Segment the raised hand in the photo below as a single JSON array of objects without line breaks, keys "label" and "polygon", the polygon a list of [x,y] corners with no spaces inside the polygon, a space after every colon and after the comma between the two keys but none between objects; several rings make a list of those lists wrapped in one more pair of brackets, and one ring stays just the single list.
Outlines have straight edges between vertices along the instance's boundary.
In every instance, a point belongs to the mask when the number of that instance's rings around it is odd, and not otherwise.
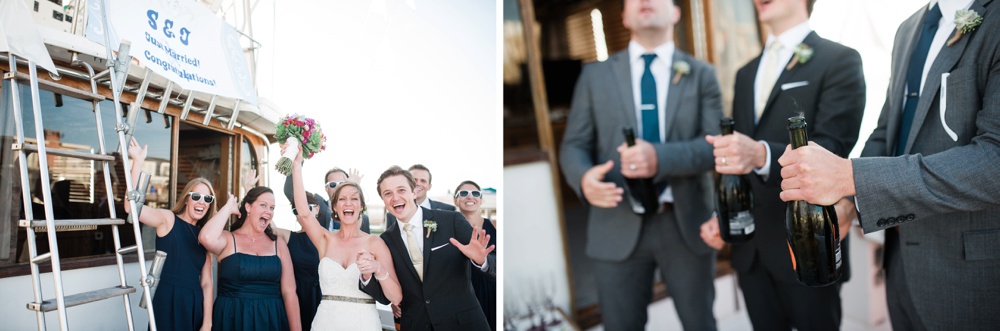
[{"label": "raised hand", "polygon": [[624,189],[618,187],[612,182],[602,182],[606,174],[613,168],[614,162],[610,160],[605,163],[596,165],[585,172],[581,181],[581,189],[584,196],[589,203],[594,206],[604,208],[612,208],[617,206],[622,200]]},{"label": "raised hand", "polygon": [[251,188],[255,187],[258,182],[260,178],[258,175],[256,170],[249,170],[246,175],[243,179],[243,188],[248,191]]},{"label": "raised hand", "polygon": [[141,149],[136,139],[133,136],[128,147],[128,153],[130,157],[133,161],[144,161],[147,155],[148,147],[147,145],[142,145]]},{"label": "raised hand", "polygon": [[228,193],[228,198],[226,204],[220,208],[219,213],[228,213],[237,217],[241,216],[239,209],[239,203],[238,199],[233,196],[232,193]]},{"label": "raised hand", "polygon": [[359,185],[361,184],[361,181],[364,176],[361,174],[359,170],[354,168],[350,168],[349,170],[349,174],[348,176],[350,180]]},{"label": "raised hand", "polygon": [[450,238],[450,242],[454,245],[467,257],[479,265],[483,265],[486,261],[487,255],[495,249],[495,246],[491,245],[487,247],[490,237],[485,231],[479,227],[474,227],[472,233],[470,240],[468,245],[464,245],[454,238]]}]

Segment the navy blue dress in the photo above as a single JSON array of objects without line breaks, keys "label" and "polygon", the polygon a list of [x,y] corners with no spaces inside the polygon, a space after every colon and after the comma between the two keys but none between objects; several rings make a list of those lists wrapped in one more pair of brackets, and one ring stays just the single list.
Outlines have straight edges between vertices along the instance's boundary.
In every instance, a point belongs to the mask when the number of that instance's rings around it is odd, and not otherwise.
[{"label": "navy blue dress", "polygon": [[175,215],[174,225],[165,237],[155,237],[156,249],[167,253],[155,293],[153,297],[153,310],[158,330],[198,330],[202,325],[204,314],[204,298],[200,280],[201,272],[206,259],[206,249],[196,241],[200,228],[190,224]]},{"label": "navy blue dress", "polygon": [[256,256],[237,252],[234,236],[234,253],[218,263],[218,293],[213,310],[213,330],[289,330],[289,324],[280,290],[281,262],[277,255],[267,256]]},{"label": "navy blue dress", "polygon": [[[484,312],[492,330],[496,330],[496,280],[488,278],[479,270],[470,264],[471,269],[471,281],[478,300]],[[496,245],[497,235],[496,229],[489,219],[484,219],[483,228],[490,237],[488,245]],[[495,250],[489,254],[496,254],[496,248]]]},{"label": "navy blue dress", "polygon": [[302,327],[304,331],[310,330],[315,315],[318,307],[322,299],[322,292],[320,286],[318,272],[319,259],[318,252],[316,248],[308,237],[306,233],[302,232],[291,232],[289,237],[288,244],[289,251],[292,262],[296,284],[296,292],[299,302]]}]

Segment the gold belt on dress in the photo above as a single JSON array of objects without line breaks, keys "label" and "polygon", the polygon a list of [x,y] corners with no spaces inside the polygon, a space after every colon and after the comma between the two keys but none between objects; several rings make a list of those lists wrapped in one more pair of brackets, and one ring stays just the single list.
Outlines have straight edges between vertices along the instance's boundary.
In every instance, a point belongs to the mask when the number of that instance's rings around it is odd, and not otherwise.
[{"label": "gold belt on dress", "polygon": [[322,298],[324,300],[331,300],[349,302],[353,303],[370,304],[374,304],[376,300],[369,298],[367,299],[363,298],[357,298],[344,296],[332,295],[323,295]]}]

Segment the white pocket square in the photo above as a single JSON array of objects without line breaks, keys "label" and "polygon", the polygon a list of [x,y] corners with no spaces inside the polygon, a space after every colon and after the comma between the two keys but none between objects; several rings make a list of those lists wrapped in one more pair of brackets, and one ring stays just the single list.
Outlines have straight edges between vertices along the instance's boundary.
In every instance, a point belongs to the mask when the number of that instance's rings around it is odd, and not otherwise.
[{"label": "white pocket square", "polygon": [[431,251],[435,251],[449,245],[451,243],[445,243],[445,244],[435,247],[431,248]]},{"label": "white pocket square", "polygon": [[781,90],[783,91],[799,87],[806,86],[809,84],[808,81],[800,81],[798,82],[786,83],[781,85]]}]

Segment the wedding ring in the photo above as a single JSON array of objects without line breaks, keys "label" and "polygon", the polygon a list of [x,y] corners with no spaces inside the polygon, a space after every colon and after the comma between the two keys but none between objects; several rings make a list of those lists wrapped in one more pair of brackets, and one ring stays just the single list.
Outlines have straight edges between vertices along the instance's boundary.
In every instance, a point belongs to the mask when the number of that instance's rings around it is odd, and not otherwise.
[{"label": "wedding ring", "polygon": [[630,164],[629,167],[629,169],[634,171],[635,169],[636,171],[637,167],[635,164]]},{"label": "wedding ring", "polygon": [[724,155],[722,158],[722,164],[725,165],[727,164],[726,158]]}]

